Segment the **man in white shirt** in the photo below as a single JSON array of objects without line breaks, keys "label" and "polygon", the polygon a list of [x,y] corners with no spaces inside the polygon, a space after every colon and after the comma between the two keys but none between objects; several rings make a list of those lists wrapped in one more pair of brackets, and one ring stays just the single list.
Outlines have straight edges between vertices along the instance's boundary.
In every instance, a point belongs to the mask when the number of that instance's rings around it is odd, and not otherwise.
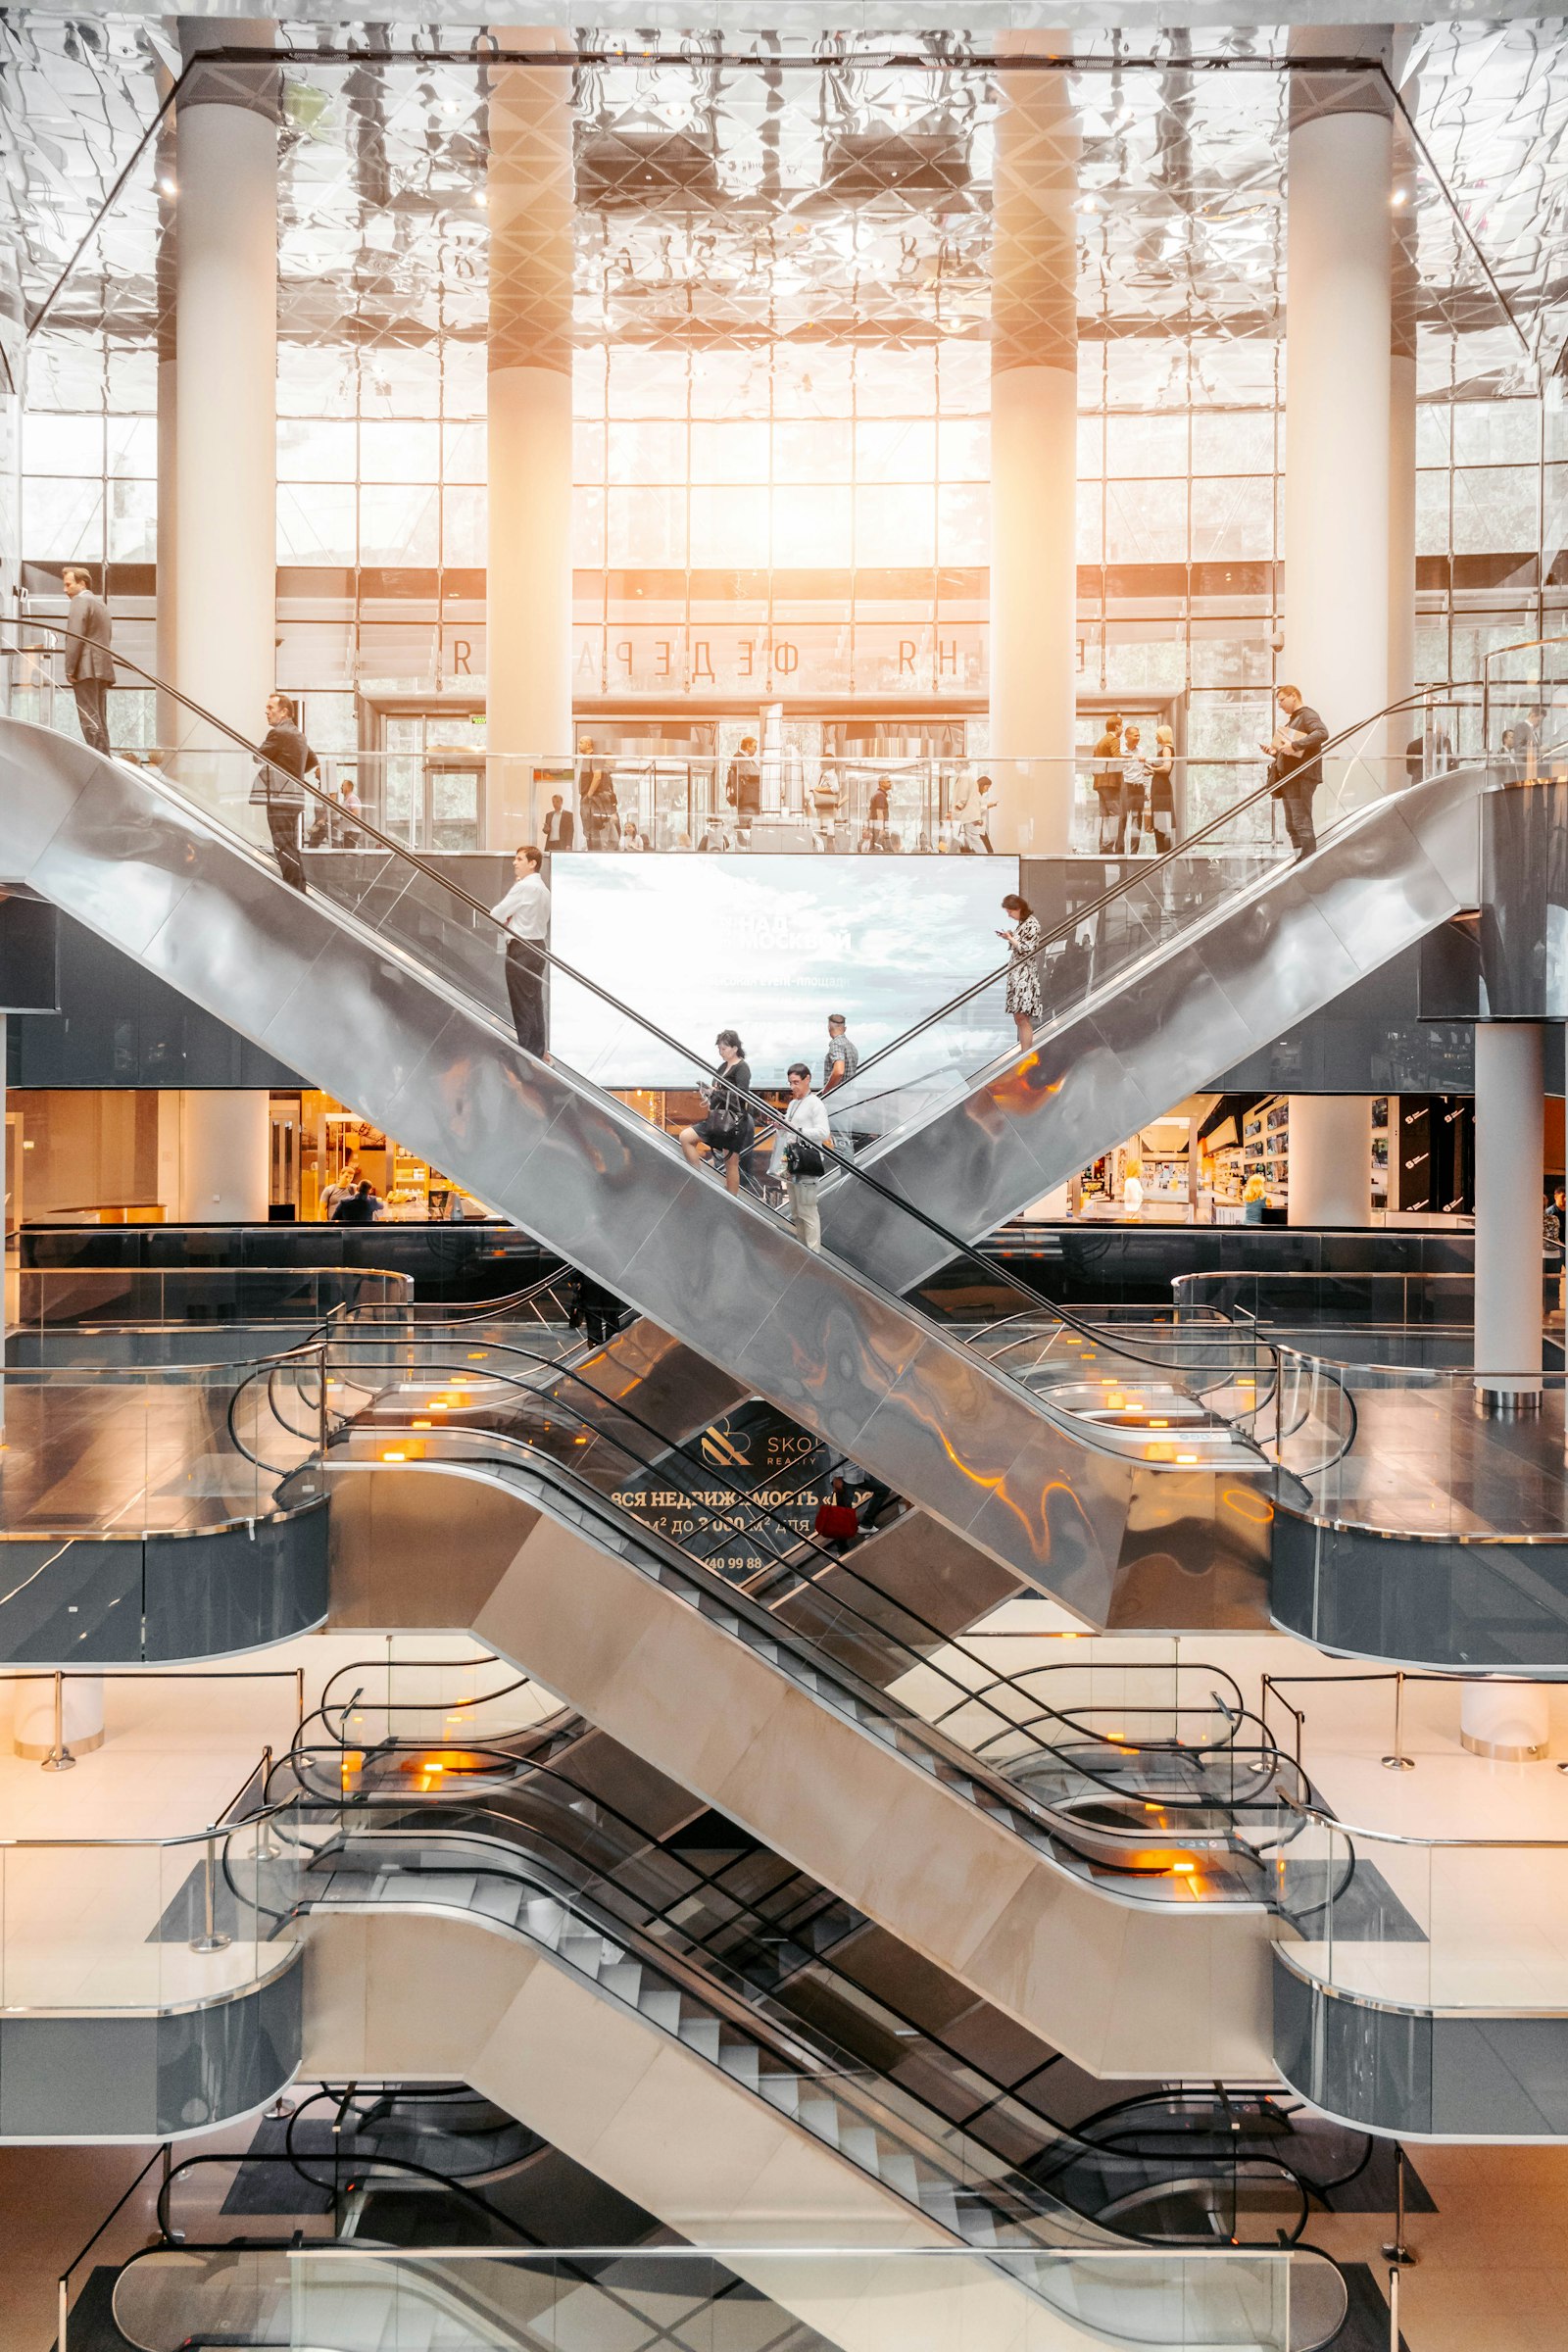
[{"label": "man in white shirt", "polygon": [[550,924],[550,893],[542,877],[542,852],[528,845],[514,853],[514,883],[490,912],[511,936],[504,941],[508,994],[519,1047],[542,1059],[547,1059],[545,990],[547,967],[545,949]]},{"label": "man in white shirt", "polygon": [[978,780],[977,817],[979,837],[985,854],[994,855],[992,828],[1000,808],[1000,796],[990,775],[982,775]]},{"label": "man in white shirt", "polygon": [[770,1172],[785,1179],[791,1216],[798,1236],[809,1250],[818,1250],[822,1243],[817,1192],[827,1163],[818,1174],[799,1174],[788,1168],[787,1152],[797,1142],[815,1147],[831,1147],[832,1139],[827,1111],[820,1098],[811,1092],[809,1066],[797,1061],[787,1071],[791,1099],[776,1139]]}]

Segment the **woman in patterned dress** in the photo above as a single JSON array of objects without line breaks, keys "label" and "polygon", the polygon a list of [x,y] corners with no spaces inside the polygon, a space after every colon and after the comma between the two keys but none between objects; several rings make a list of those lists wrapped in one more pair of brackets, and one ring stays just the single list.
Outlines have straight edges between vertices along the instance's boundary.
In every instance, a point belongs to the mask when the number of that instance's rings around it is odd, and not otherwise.
[{"label": "woman in patterned dress", "polygon": [[1004,912],[1013,917],[1014,927],[998,933],[1007,944],[1011,965],[1006,983],[1005,1009],[1014,1016],[1019,1052],[1029,1052],[1034,1045],[1034,1023],[1043,1010],[1039,971],[1036,960],[1042,945],[1042,926],[1025,899],[1009,894],[1002,903]]}]

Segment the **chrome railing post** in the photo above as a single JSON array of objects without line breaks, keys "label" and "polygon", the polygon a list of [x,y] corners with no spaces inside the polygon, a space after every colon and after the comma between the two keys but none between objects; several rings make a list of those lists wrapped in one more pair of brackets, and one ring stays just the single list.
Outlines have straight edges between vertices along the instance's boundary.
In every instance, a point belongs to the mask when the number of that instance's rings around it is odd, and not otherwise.
[{"label": "chrome railing post", "polygon": [[1402,1772],[1414,1769],[1413,1759],[1404,1754],[1402,1746],[1402,1695],[1405,1677],[1402,1667],[1395,1672],[1396,1690],[1393,1751],[1380,1758],[1384,1769]]},{"label": "chrome railing post", "polygon": [[[1418,2257],[1405,2241],[1406,2183],[1405,2178],[1406,2162],[1403,2141],[1395,2141],[1396,2176],[1396,2215],[1393,2240],[1381,2248],[1384,2258],[1394,2266],[1390,2276],[1396,2294],[1399,2269],[1415,2266]],[[1396,2331],[1392,2339],[1396,2345],[1398,2339]]]},{"label": "chrome railing post", "polygon": [[1389,2338],[1390,2352],[1401,2352],[1402,2344],[1399,2308],[1400,2286],[1400,2273],[1398,2267],[1392,2267],[1389,2274],[1389,2306],[1390,2328]]},{"label": "chrome railing post", "polygon": [[66,1743],[64,1726],[64,1676],[62,1671],[57,1669],[54,1674],[53,1712],[53,1742],[40,1768],[48,1772],[60,1772],[74,1768],[76,1760]]},{"label": "chrome railing post", "polygon": [[200,1936],[191,1940],[188,1948],[197,1953],[210,1954],[227,1948],[231,1940],[228,1935],[217,1930],[215,1910],[217,1855],[217,1837],[215,1832],[207,1837],[203,1872],[204,1929]]}]

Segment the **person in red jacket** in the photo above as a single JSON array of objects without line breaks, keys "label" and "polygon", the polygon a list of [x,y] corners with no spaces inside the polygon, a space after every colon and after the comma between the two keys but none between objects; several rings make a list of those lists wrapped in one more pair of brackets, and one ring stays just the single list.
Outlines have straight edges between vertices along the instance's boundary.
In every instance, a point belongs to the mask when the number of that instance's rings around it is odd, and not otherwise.
[{"label": "person in red jacket", "polygon": [[816,1537],[842,1554],[858,1542],[860,1531],[857,1509],[848,1496],[843,1476],[833,1477],[831,1496],[823,1500],[815,1514],[814,1530]]}]

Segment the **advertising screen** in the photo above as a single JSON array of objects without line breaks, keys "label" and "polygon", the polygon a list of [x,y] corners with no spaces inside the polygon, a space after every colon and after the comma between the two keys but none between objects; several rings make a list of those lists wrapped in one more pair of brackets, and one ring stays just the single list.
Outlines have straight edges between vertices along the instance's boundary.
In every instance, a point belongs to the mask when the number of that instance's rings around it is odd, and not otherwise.
[{"label": "advertising screen", "polygon": [[[609,1088],[684,1088],[716,1059],[712,1040],[720,1026],[738,1030],[759,1088],[784,1087],[787,1063],[804,1058],[819,1075],[829,1013],[842,1011],[863,1058],[1004,961],[1001,899],[1019,888],[1016,858],[833,858],[810,856],[576,854],[552,859],[552,953],[696,1054],[696,1062],[617,1017],[585,991],[557,975],[551,988],[550,1044],[565,1064]],[[999,1030],[995,1003],[977,1006],[976,1062],[1010,1040]]]}]

